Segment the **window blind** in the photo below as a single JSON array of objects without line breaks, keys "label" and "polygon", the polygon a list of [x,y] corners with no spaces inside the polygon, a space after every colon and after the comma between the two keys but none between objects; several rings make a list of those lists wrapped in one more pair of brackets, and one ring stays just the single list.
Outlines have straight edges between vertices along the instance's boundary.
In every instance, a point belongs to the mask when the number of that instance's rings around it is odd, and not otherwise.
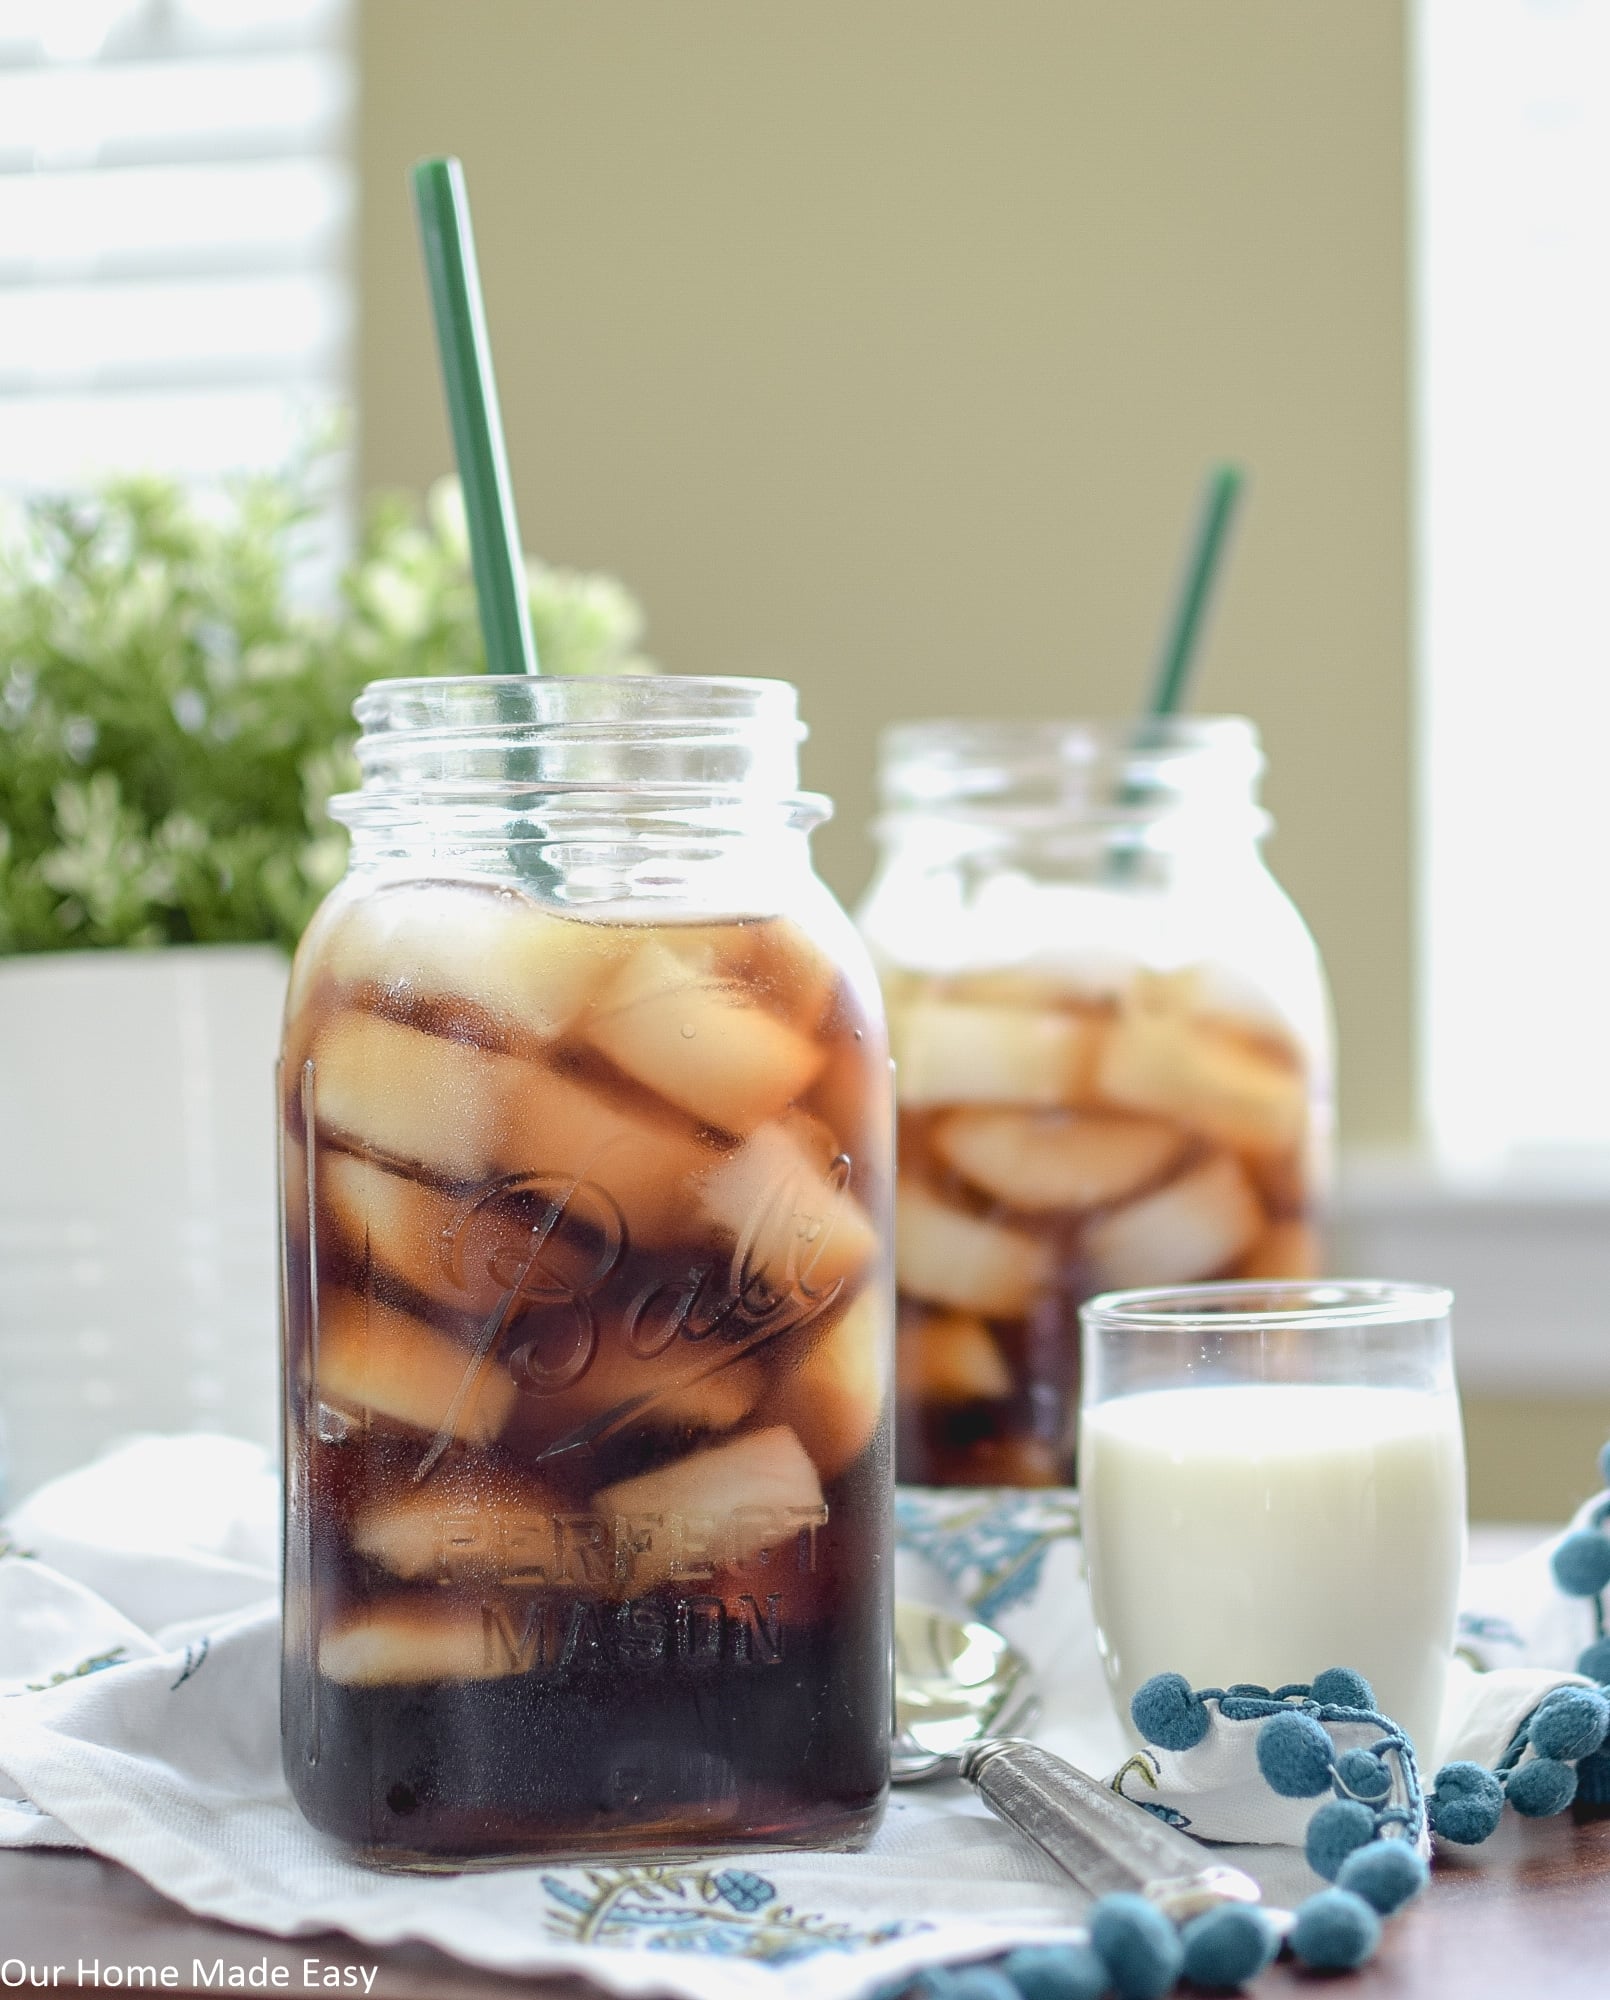
[{"label": "window blind", "polygon": [[347,389],[351,294],[348,247],[353,191],[348,146],[353,77],[347,41],[351,0],[0,0],[0,487],[13,492],[71,487],[110,470],[158,469],[196,480],[281,463],[325,425]]}]

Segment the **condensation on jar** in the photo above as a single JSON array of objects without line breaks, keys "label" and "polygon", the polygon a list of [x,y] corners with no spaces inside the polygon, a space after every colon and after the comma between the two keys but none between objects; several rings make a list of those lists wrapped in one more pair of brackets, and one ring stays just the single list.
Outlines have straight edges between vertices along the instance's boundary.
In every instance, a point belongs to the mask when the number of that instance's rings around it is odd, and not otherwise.
[{"label": "condensation on jar", "polygon": [[360,699],[362,791],[335,803],[353,834],[351,870],[309,927],[293,971],[281,1075],[287,1489],[283,1741],[292,1790],[313,1823],[381,1866],[437,1868],[546,1855],[654,1855],[740,1845],[853,1845],[877,1822],[888,1766],[891,1307],[886,1264],[892,1121],[887,1045],[875,977],[856,931],[811,871],[807,836],[828,803],[798,791],[795,692],[779,682],[642,678],[590,681],[488,679],[377,683]]},{"label": "condensation on jar", "polygon": [[1183,718],[1161,723],[931,721],[897,726],[883,739],[879,870],[859,916],[883,982],[896,1063],[900,1171],[896,1199],[898,1474],[914,1484],[1045,1485],[1072,1480],[1079,1363],[1078,1305],[1100,1291],[1204,1279],[1313,1276],[1323,1263],[1319,1223],[1331,1157],[1331,1028],[1324,973],[1303,920],[1262,862],[1259,843],[1270,822],[1255,798],[1263,761],[1254,726],[1240,718]]}]

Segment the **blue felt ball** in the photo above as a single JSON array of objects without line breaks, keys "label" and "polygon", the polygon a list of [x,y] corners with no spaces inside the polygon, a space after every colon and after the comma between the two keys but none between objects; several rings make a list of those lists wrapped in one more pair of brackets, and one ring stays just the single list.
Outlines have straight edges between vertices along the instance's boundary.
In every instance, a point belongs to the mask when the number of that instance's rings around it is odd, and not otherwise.
[{"label": "blue felt ball", "polygon": [[1597,1461],[1602,1486],[1610,1487],[1610,1441],[1600,1448]]},{"label": "blue felt ball", "polygon": [[1580,1654],[1576,1663],[1576,1671],[1597,1682],[1610,1684],[1610,1637],[1596,1639]]},{"label": "blue felt ball", "polygon": [[1333,1888],[1317,1894],[1299,1906],[1290,1938],[1293,1952],[1302,1963],[1316,1970],[1350,1970],[1370,1959],[1379,1945],[1381,1923],[1375,1911],[1360,1896],[1345,1890]]},{"label": "blue felt ball", "polygon": [[993,1965],[979,1964],[929,1969],[923,1976],[919,1989],[927,2000],[1019,2000],[1018,1988],[1002,1970]]},{"label": "blue felt ball", "polygon": [[1540,1758],[1574,1761],[1600,1750],[1610,1729],[1610,1702],[1595,1689],[1569,1687],[1555,1690],[1533,1715],[1528,1728],[1528,1739]]},{"label": "blue felt ball", "polygon": [[1348,1792],[1356,1798],[1372,1803],[1381,1803],[1389,1796],[1392,1784],[1391,1774],[1383,1760],[1371,1752],[1358,1747],[1344,1751],[1337,1763],[1336,1774]]},{"label": "blue felt ball", "polygon": [[1131,1702],[1131,1718],[1142,1739],[1167,1750],[1185,1751],[1200,1743],[1209,1730],[1211,1718],[1203,1701],[1193,1692],[1187,1680],[1176,1672],[1155,1675],[1138,1688]]},{"label": "blue felt ball", "polygon": [[1224,1905],[1193,1918],[1181,1931],[1185,1977],[1197,1986],[1221,1990],[1237,1988],[1257,1974],[1275,1955],[1280,1941],[1266,1912],[1246,1905]]},{"label": "blue felt ball", "polygon": [[1312,1698],[1323,1704],[1375,1711],[1376,1705],[1374,1692],[1369,1682],[1355,1670],[1344,1667],[1331,1667],[1321,1672],[1312,1684]]},{"label": "blue felt ball", "polygon": [[1277,1792],[1286,1797],[1312,1797],[1329,1788],[1334,1752],[1330,1737],[1318,1721],[1301,1711],[1294,1710],[1271,1717],[1258,1731],[1256,1746],[1257,1763],[1267,1783]]},{"label": "blue felt ball", "polygon": [[1509,1802],[1522,1816],[1538,1818],[1551,1816],[1563,1810],[1572,1802],[1577,1790],[1577,1774],[1571,1765],[1551,1758],[1538,1757],[1521,1764],[1509,1774],[1505,1787]]},{"label": "blue felt ball", "polygon": [[1375,1814],[1368,1806],[1353,1800],[1332,1800],[1318,1808],[1309,1823],[1305,1836],[1304,1849],[1309,1866],[1325,1880],[1335,1880],[1348,1854],[1372,1841],[1376,1832]]},{"label": "blue felt ball", "polygon": [[1473,1845],[1486,1840],[1495,1831],[1502,1816],[1504,1791],[1490,1770],[1473,1762],[1459,1761],[1442,1766],[1427,1804],[1431,1828],[1438,1836],[1456,1844]]},{"label": "blue felt ball", "polygon": [[1183,1950],[1175,1927],[1154,1904],[1137,1895],[1121,1893],[1107,1896],[1097,1903],[1090,1917],[1091,1943],[1106,1967],[1121,2000],[1161,2000],[1178,1978],[1183,1964]]},{"label": "blue felt ball", "polygon": [[1558,1587],[1566,1594],[1585,1598],[1596,1596],[1610,1584],[1610,1537],[1592,1530],[1582,1530],[1567,1535],[1555,1550],[1551,1560],[1552,1571]]},{"label": "blue felt ball", "polygon": [[1602,1751],[1582,1760],[1577,1766],[1577,1797],[1585,1803],[1594,1806],[1610,1805],[1610,1751]]},{"label": "blue felt ball", "polygon": [[1008,1955],[1000,1964],[1000,1970],[1008,1977],[1024,2000],[1098,2000],[1112,1988],[1106,1966],[1093,1947],[1080,1943],[1066,1946],[1024,1947]]},{"label": "blue felt ball", "polygon": [[1406,1839],[1376,1839],[1347,1855],[1336,1877],[1337,1885],[1361,1897],[1382,1916],[1389,1916],[1420,1892],[1430,1877],[1426,1861]]}]

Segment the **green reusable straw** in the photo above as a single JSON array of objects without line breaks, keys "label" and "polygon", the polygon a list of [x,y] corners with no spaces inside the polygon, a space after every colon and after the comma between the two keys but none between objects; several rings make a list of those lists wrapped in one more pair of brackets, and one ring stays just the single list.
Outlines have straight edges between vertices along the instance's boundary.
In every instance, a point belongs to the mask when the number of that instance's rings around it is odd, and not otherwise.
[{"label": "green reusable straw", "polygon": [[[1229,529],[1244,481],[1240,467],[1220,463],[1208,476],[1190,559],[1154,675],[1151,691],[1130,747],[1137,752],[1156,745],[1158,732],[1151,726],[1178,714],[1184,705],[1197,659],[1205,615],[1222,563]],[[1123,847],[1108,855],[1106,873],[1114,880],[1132,876],[1139,856],[1135,847]],[[1131,775],[1121,785],[1118,796],[1121,806],[1143,804],[1149,787]]]},{"label": "green reusable straw", "polygon": [[1243,484],[1243,473],[1235,464],[1220,464],[1211,471],[1204,493],[1194,545],[1156,670],[1145,714],[1149,720],[1174,716],[1184,705],[1198,653],[1205,615],[1221,566],[1227,538]]},{"label": "green reusable straw", "polygon": [[411,181],[421,234],[448,408],[467,515],[475,588],[489,671],[497,675],[540,672],[531,629],[522,550],[509,474],[462,165],[456,157],[424,159],[412,168]]}]

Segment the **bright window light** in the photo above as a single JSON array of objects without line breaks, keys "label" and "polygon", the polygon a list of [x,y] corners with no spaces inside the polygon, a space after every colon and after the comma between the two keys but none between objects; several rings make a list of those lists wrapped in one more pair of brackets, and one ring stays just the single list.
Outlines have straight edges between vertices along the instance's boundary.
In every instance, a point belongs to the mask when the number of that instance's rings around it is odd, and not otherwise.
[{"label": "bright window light", "polygon": [[1603,583],[1610,530],[1610,7],[1600,0],[1417,0],[1418,528],[1421,582],[1422,1058],[1425,1121],[1441,1163],[1454,1169],[1600,1176],[1610,1168],[1610,796],[1610,594]]},{"label": "bright window light", "polygon": [[347,147],[353,74],[346,44],[350,0],[0,0],[0,489],[14,493],[76,487],[107,472],[149,470],[200,480],[279,465],[323,432],[348,398],[352,176]]}]

